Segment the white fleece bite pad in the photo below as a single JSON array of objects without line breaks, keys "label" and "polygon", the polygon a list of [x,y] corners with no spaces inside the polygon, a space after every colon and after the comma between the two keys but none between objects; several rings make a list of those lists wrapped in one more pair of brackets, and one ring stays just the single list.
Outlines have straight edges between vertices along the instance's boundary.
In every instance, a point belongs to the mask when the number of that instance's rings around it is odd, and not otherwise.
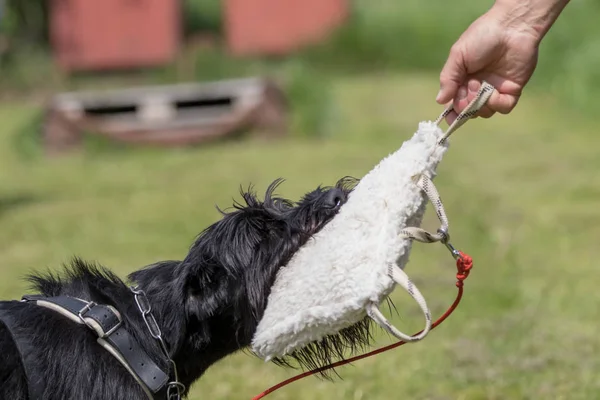
[{"label": "white fleece bite pad", "polygon": [[390,275],[390,268],[396,265],[402,269],[408,261],[412,241],[399,235],[402,229],[409,226],[420,226],[427,200],[412,178],[423,173],[431,178],[448,147],[448,140],[441,145],[437,143],[444,133],[434,122],[421,122],[416,133],[395,152],[384,159],[361,179],[338,214],[294,255],[288,264],[280,269],[272,289],[264,315],[258,326],[251,345],[252,351],[265,360],[287,355],[299,348],[360,322],[366,315],[366,308],[373,303],[378,305],[394,290],[395,284]]}]

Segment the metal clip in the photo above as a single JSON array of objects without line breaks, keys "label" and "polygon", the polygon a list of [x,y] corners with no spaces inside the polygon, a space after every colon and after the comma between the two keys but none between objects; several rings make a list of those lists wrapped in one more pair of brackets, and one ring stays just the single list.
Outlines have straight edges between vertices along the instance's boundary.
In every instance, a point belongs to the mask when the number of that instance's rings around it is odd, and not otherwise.
[{"label": "metal clip", "polygon": [[462,256],[459,251],[455,249],[453,245],[449,242],[450,236],[447,230],[442,228],[441,228],[436,231],[443,237],[440,241],[442,242],[451,253],[454,259],[462,258]]},{"label": "metal clip", "polygon": [[463,258],[460,252],[454,248],[452,244],[451,243],[446,241],[445,243],[444,241],[445,246],[448,248],[452,255],[455,260],[456,260],[459,258]]},{"label": "metal clip", "polygon": [[78,316],[82,323],[97,333],[100,338],[103,339],[113,334],[116,330],[120,328],[122,324],[122,320],[118,319],[118,322],[113,326],[106,332],[104,332],[103,328],[93,324],[84,318],[88,311],[89,311],[98,304],[92,301],[86,304],[78,313]]}]

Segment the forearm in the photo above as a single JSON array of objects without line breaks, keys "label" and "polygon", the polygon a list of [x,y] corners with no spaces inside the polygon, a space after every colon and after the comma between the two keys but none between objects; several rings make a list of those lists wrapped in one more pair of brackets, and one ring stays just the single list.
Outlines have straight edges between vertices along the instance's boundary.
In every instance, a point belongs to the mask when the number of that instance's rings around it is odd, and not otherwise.
[{"label": "forearm", "polygon": [[497,0],[490,11],[499,13],[499,17],[504,23],[509,28],[515,29],[532,34],[539,44],[569,2],[569,0]]}]

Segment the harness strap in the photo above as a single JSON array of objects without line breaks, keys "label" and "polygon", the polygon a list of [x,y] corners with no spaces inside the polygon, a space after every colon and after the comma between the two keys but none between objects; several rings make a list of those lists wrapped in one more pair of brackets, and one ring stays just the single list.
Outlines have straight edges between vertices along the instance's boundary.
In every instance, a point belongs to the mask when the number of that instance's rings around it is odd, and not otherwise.
[{"label": "harness strap", "polygon": [[120,314],[113,306],[94,303],[68,296],[46,297],[38,295],[26,295],[21,299],[26,302],[32,302],[39,306],[47,308],[56,312],[76,323],[84,325],[91,329],[98,337],[97,342],[121,363],[140,385],[150,400],[160,399],[166,396],[165,388],[169,378],[168,374],[161,370],[148,356],[136,341],[125,328]]}]

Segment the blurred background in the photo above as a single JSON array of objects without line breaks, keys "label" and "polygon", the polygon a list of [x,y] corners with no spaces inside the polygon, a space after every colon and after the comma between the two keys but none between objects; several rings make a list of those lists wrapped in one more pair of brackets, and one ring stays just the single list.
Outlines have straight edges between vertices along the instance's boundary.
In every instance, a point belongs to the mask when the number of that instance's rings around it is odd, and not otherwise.
[{"label": "blurred background", "polygon": [[[434,120],[442,110],[435,102],[439,72],[453,43],[472,21],[492,6],[493,1],[393,0],[102,0],[0,0],[0,277],[0,297],[16,299],[28,290],[22,276],[34,270],[58,269],[74,255],[100,262],[122,276],[151,262],[182,258],[199,231],[220,217],[214,205],[226,208],[239,198],[239,188],[253,184],[260,194],[278,176],[286,179],[278,194],[294,199],[320,184],[327,185],[348,174],[359,178],[412,135],[421,120]],[[600,3],[590,0],[572,1],[541,46],[539,67],[513,114],[471,121],[456,134],[435,181],[447,207],[454,244],[474,257],[475,269],[467,281],[464,300],[454,314],[423,341],[337,369],[342,378],[333,383],[309,377],[270,395],[269,399],[600,399],[597,325],[600,315],[600,296],[596,296],[598,241],[600,234],[600,139],[598,132],[600,97]],[[190,399],[247,399],[294,374],[241,352],[218,363],[194,386]],[[438,316],[454,301],[454,264],[444,247],[415,244],[408,270]],[[422,321],[417,306],[399,290],[392,296],[399,312],[385,312],[402,331],[420,330]],[[393,342],[389,336],[377,331],[377,346]],[[430,209],[424,224],[431,230],[437,225]]]}]

